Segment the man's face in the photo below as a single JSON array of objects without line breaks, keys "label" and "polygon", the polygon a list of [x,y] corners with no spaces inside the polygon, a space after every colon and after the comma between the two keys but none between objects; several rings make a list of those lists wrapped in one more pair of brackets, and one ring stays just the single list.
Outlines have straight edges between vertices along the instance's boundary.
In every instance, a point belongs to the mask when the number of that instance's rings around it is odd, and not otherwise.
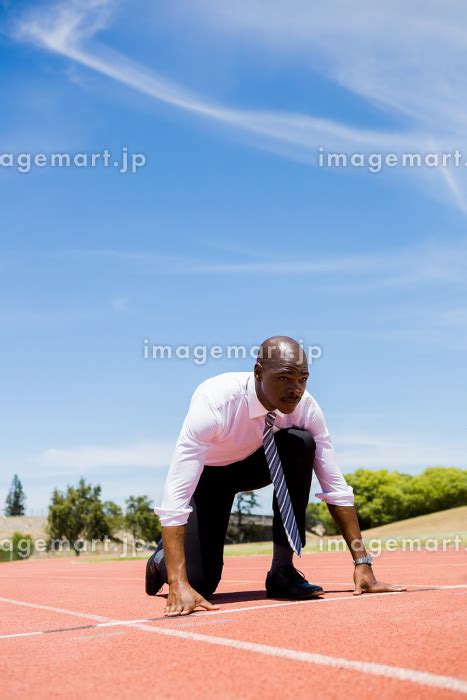
[{"label": "man's face", "polygon": [[275,366],[264,368],[258,362],[255,368],[255,377],[260,382],[258,397],[268,410],[272,410],[277,409],[285,414],[291,413],[297,406],[306,388],[306,384],[309,376],[307,364],[303,363],[299,365],[295,364],[290,364],[285,361],[279,363]]}]

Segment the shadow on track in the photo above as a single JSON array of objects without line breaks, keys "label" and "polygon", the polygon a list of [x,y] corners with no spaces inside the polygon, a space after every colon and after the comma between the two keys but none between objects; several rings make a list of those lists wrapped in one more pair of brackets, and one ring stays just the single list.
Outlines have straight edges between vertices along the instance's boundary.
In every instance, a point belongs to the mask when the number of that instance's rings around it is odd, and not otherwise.
[{"label": "shadow on track", "polygon": [[264,588],[260,590],[256,590],[231,592],[214,593],[209,599],[214,603],[234,603],[250,601],[266,600],[266,592]]}]

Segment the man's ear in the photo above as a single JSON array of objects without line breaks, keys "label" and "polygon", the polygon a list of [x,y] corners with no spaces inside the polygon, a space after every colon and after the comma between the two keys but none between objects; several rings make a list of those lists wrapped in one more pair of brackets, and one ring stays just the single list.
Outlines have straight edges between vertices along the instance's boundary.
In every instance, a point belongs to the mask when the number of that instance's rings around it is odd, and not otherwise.
[{"label": "man's ear", "polygon": [[254,370],[254,375],[256,380],[261,381],[262,377],[263,369],[260,363],[258,361],[255,365]]}]

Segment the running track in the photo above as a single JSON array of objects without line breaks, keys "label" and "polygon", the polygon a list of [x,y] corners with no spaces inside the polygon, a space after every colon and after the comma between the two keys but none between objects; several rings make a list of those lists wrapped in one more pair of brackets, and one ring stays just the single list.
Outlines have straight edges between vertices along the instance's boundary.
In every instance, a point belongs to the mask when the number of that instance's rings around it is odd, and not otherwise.
[{"label": "running track", "polygon": [[88,563],[72,558],[0,564],[0,641],[1,669],[0,694],[1,700],[20,697],[115,698],[199,699],[328,698],[455,698],[467,694],[466,651],[466,598],[465,552],[386,552],[377,560],[375,570],[380,579],[408,585],[408,593],[352,596],[351,565],[348,554],[304,554],[299,566],[311,581],[321,584],[327,593],[323,599],[301,603],[267,600],[264,591],[264,578],[270,560],[266,556],[227,558],[222,582],[213,600],[221,606],[217,612],[199,612],[183,618],[163,618],[165,596],[150,598],[143,593],[145,561]]}]

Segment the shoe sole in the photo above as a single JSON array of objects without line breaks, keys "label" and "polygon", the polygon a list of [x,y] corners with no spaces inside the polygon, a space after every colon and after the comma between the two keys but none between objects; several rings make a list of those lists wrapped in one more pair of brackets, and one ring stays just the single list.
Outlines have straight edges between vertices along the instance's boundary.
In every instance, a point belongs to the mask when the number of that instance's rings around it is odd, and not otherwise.
[{"label": "shoe sole", "polygon": [[148,560],[146,566],[145,589],[147,595],[151,596],[155,596],[159,592],[163,585],[162,579],[154,562],[155,552]]}]

